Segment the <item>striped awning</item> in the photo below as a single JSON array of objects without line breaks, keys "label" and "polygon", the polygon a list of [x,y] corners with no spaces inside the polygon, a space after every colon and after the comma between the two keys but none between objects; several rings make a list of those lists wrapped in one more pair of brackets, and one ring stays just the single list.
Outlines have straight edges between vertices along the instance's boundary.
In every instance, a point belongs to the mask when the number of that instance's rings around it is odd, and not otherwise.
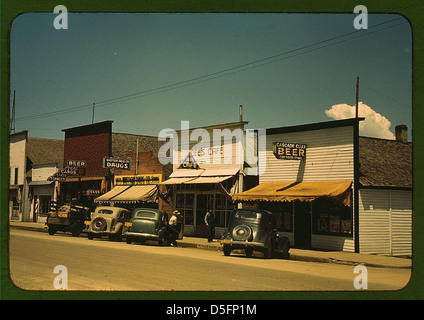
[{"label": "striped awning", "polygon": [[135,185],[131,186],[116,186],[110,191],[99,197],[93,200],[96,202],[103,202],[126,203],[133,203],[145,201],[150,202],[156,201],[157,188],[156,185]]}]

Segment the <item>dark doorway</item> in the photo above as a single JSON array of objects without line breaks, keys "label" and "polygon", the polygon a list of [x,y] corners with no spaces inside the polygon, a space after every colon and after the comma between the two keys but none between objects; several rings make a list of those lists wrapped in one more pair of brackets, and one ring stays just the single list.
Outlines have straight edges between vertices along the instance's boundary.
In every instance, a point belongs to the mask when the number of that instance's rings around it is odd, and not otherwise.
[{"label": "dark doorway", "polygon": [[206,224],[205,226],[204,219],[205,215],[208,209],[208,195],[204,194],[197,194],[196,216],[196,223],[195,236],[202,237],[206,237],[207,235]]},{"label": "dark doorway", "polygon": [[307,249],[311,248],[311,202],[295,202],[294,207],[295,216],[294,231],[294,245],[296,248]]}]

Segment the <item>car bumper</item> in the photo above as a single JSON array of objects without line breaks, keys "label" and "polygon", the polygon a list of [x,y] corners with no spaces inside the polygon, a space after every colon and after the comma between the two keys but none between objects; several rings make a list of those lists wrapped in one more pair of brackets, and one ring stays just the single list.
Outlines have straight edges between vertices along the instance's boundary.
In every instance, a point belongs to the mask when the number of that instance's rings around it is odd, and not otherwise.
[{"label": "car bumper", "polygon": [[160,240],[162,239],[158,235],[146,233],[129,232],[125,232],[127,233],[124,233],[124,237],[139,238],[149,240]]},{"label": "car bumper", "polygon": [[236,249],[241,249],[249,247],[256,248],[264,248],[266,247],[264,243],[258,242],[238,241],[229,239],[224,239],[220,241],[221,246],[222,245],[228,245]]}]

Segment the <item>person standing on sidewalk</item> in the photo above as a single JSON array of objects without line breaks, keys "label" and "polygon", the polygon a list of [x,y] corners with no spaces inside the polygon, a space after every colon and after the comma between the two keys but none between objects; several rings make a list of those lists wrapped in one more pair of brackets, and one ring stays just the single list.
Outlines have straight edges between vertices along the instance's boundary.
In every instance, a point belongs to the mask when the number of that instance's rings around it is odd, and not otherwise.
[{"label": "person standing on sidewalk", "polygon": [[212,240],[215,234],[215,217],[212,209],[208,209],[210,210],[206,213],[204,220],[205,223],[207,228],[208,238],[208,242],[212,242],[214,240]]},{"label": "person standing on sidewalk", "polygon": [[181,213],[177,210],[175,210],[169,220],[169,229],[170,233],[169,238],[169,242],[172,246],[177,247],[177,243],[176,239],[177,239],[180,232],[179,228],[180,226],[178,223],[178,217],[180,214]]}]

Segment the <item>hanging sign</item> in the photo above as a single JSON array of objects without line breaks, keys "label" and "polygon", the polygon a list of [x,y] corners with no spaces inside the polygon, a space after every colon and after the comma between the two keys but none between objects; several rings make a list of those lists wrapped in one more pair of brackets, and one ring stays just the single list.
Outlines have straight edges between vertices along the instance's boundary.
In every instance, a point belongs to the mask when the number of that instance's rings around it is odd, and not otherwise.
[{"label": "hanging sign", "polygon": [[304,144],[291,143],[281,142],[273,142],[273,151],[274,155],[277,159],[296,160],[301,160],[305,158],[306,156],[306,145]]},{"label": "hanging sign", "polygon": [[181,164],[178,169],[197,169],[201,168],[199,166],[190,152],[188,155]]}]

